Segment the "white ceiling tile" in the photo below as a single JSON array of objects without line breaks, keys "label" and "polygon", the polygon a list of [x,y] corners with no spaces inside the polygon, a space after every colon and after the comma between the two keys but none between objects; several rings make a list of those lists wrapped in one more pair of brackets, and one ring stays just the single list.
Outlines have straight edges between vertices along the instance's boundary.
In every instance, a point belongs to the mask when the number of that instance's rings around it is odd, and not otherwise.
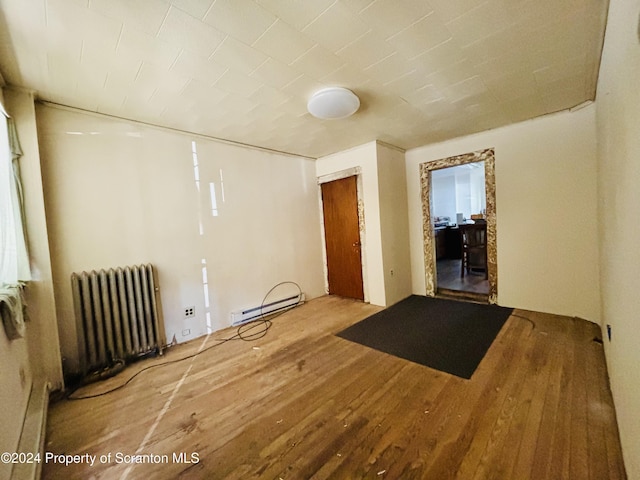
[{"label": "white ceiling tile", "polygon": [[210,58],[210,60],[216,63],[249,75],[252,72],[267,60],[268,56],[261,52],[239,41],[232,37],[227,36],[220,46],[216,50]]},{"label": "white ceiling tile", "polygon": [[133,111],[137,112],[140,117],[141,121],[149,123],[157,123],[165,109],[165,106],[151,101],[151,96],[154,92],[149,92],[149,95],[140,95],[131,93],[125,99],[122,106],[121,111],[126,115]]},{"label": "white ceiling tile", "polygon": [[106,92],[106,91],[97,98],[97,103],[96,112],[112,115],[122,116],[120,113],[123,106],[126,96],[127,95],[123,92],[119,94],[115,94],[112,92]]},{"label": "white ceiling tile", "polygon": [[[508,14],[495,3],[491,2],[486,2],[470,10],[462,15],[447,23],[446,26],[453,35],[457,43],[463,47],[478,41],[486,37],[511,26],[511,19]],[[478,28],[478,26],[483,26],[483,28]]]},{"label": "white ceiling tile", "polygon": [[[90,0],[89,5],[91,11],[125,24],[129,27],[146,33],[152,35],[156,35],[169,9],[169,3],[164,0],[145,1],[143,0]],[[68,0],[54,0],[63,2],[69,4]],[[53,0],[46,0],[49,2]]]},{"label": "white ceiling tile", "polygon": [[70,57],[61,52],[49,52],[47,56],[48,72],[49,81],[54,84],[57,88],[64,90],[71,95],[75,89],[80,65],[79,58]]},{"label": "white ceiling tile", "polygon": [[[531,38],[539,39],[536,41],[531,41],[526,46],[529,61],[534,69],[539,69],[549,65],[563,63],[565,59],[574,57],[579,54],[583,56],[586,62],[588,52],[587,48],[590,43],[590,36],[594,34],[588,28],[584,28],[580,21],[583,19],[572,15],[566,18],[575,25],[577,32],[573,33],[564,31],[562,32],[555,32],[552,24],[548,24],[536,29],[531,29]],[[554,25],[558,28],[560,24],[558,23]]]},{"label": "white ceiling tile", "polygon": [[120,36],[117,47],[117,53],[122,57],[129,56],[137,60],[152,63],[162,68],[169,69],[173,64],[182,50],[181,47],[172,45],[160,39],[141,31],[133,29],[125,25]]},{"label": "white ceiling tile", "polygon": [[205,102],[208,106],[218,104],[227,97],[228,93],[225,92],[209,84],[196,79],[191,79],[185,86],[182,91],[182,97],[188,100],[190,104],[197,105],[201,102]]},{"label": "white ceiling tile", "polygon": [[505,55],[491,58],[481,63],[474,63],[473,68],[483,79],[488,84],[493,83],[494,80],[499,81],[503,77],[510,76],[514,76],[514,81],[521,81],[525,83],[525,87],[530,85],[527,77],[533,79],[533,70],[526,56],[519,55],[511,50],[505,50]]},{"label": "white ceiling tile", "polygon": [[387,42],[392,45],[407,58],[414,58],[442,44],[449,42],[452,36],[448,29],[440,23],[435,15],[427,15],[420,20],[394,35],[388,38]]},{"label": "white ceiling tile", "polygon": [[454,84],[461,82],[475,75],[472,64],[466,59],[454,64],[446,67],[426,76],[428,82],[437,88],[443,90]]},{"label": "white ceiling tile", "polygon": [[215,86],[223,91],[227,92],[246,98],[250,97],[256,90],[262,86],[261,82],[242,73],[232,70],[228,70],[215,82]]},{"label": "white ceiling tile", "polygon": [[233,119],[231,123],[237,123],[242,119],[246,120],[249,113],[256,106],[254,102],[250,101],[246,97],[238,95],[234,93],[231,93],[219,102],[221,112],[224,112],[224,117]]},{"label": "white ceiling tile", "polygon": [[107,80],[106,78],[105,89],[112,95],[119,96],[124,93],[125,94],[132,88],[139,71],[142,67],[143,62],[129,59],[122,61],[115,62],[113,59],[105,58],[102,60],[109,66]]},{"label": "white ceiling tile", "polygon": [[345,61],[320,45],[316,45],[291,64],[292,68],[311,77],[319,80],[324,77],[340,69],[345,65]]},{"label": "white ceiling tile", "polygon": [[183,48],[203,57],[208,58],[222,42],[226,35],[207,25],[191,16],[179,9],[171,7],[158,33],[158,37],[171,45],[178,47]]},{"label": "white ceiling tile", "polygon": [[251,73],[251,77],[252,77],[261,82],[274,88],[281,88],[290,83],[303,74],[299,71],[281,63],[276,60],[269,58]]},{"label": "white ceiling tile", "polygon": [[[55,56],[66,57],[73,59],[79,62],[82,60],[83,52],[86,48],[82,37],[78,35],[64,35],[60,36],[56,35],[48,29],[46,29],[47,36],[40,38],[34,38],[24,37],[24,46],[37,51],[37,46],[32,42],[40,42],[44,41],[47,47],[46,51]],[[91,54],[92,47],[85,50]],[[115,50],[111,50],[109,54],[112,56]]]},{"label": "white ceiling tile", "polygon": [[530,72],[521,71],[512,73],[505,72],[502,76],[495,75],[490,78],[483,77],[483,80],[492,94],[497,99],[499,103],[516,99],[529,95],[537,90],[537,84],[534,75]]},{"label": "white ceiling tile", "polygon": [[551,91],[541,97],[546,111],[553,112],[571,108],[584,102],[583,97],[583,92],[573,86],[562,90]]},{"label": "white ceiling tile", "polygon": [[[531,48],[537,50],[550,50],[552,46],[556,46],[560,49],[566,51],[577,51],[577,49],[585,47],[592,33],[588,27],[582,14],[578,13],[568,15],[562,19],[558,19],[553,22],[541,25],[537,28],[530,29],[531,37],[538,41],[530,44]],[[562,25],[571,24],[575,30],[563,28]]]},{"label": "white ceiling tile", "polygon": [[[526,28],[532,25],[538,25],[546,22],[550,18],[556,15],[559,10],[555,7],[560,7],[560,11],[566,7],[567,1],[555,1],[549,2],[546,0],[490,0],[499,8],[512,19],[512,23]],[[551,14],[552,9],[555,13]],[[566,6],[560,6],[562,3]],[[555,5],[550,5],[551,2]]]},{"label": "white ceiling tile", "polygon": [[400,96],[411,105],[420,105],[427,104],[431,102],[444,101],[444,96],[442,92],[432,85],[428,84],[419,88],[406,91]]},{"label": "white ceiling tile", "polygon": [[364,72],[374,80],[383,84],[393,81],[401,77],[414,70],[413,66],[403,57],[399,53],[395,53],[382,60],[364,69]]},{"label": "white ceiling tile", "polygon": [[481,90],[477,93],[467,94],[459,97],[451,102],[452,107],[473,117],[497,115],[501,109],[497,100],[492,93],[485,89],[486,90]]},{"label": "white ceiling tile", "polygon": [[384,112],[384,116],[385,116],[394,110],[406,104],[404,100],[398,96],[392,93],[386,93],[381,94],[380,91],[373,91],[365,89],[365,90],[358,92],[361,99],[361,109],[357,112],[358,118],[367,120],[375,123],[377,117],[379,119],[381,118],[380,114]]},{"label": "white ceiling tile", "polygon": [[378,31],[382,33],[385,38],[392,36],[412,25],[425,16],[434,12],[427,1],[417,1],[411,2],[392,0],[378,0],[372,3],[358,14],[367,24],[371,25]]},{"label": "white ceiling tile", "polygon": [[[203,134],[315,157],[376,139],[406,148],[534,117],[594,98],[607,9],[603,0],[13,0],[0,0],[0,71],[8,84],[33,89],[38,98]],[[360,95],[362,107],[352,118],[338,122],[325,122],[312,118],[306,110],[307,99],[315,90],[330,85],[346,86]]]},{"label": "white ceiling tile", "polygon": [[60,0],[47,0],[47,46],[50,39],[53,43],[58,39],[79,38],[86,44],[92,44],[103,50],[115,50],[120,36],[123,25],[121,20],[102,15],[83,6],[79,8],[78,3]]},{"label": "white ceiling tile", "polygon": [[433,8],[437,15],[442,21],[447,22],[459,17],[463,15],[470,10],[486,2],[486,0],[428,0],[428,2]]},{"label": "white ceiling tile", "polygon": [[292,97],[291,102],[295,102],[298,106],[295,108],[300,108],[305,111],[307,102],[311,95],[321,88],[325,88],[327,85],[320,83],[305,75],[301,75],[292,82],[281,89],[286,94]]},{"label": "white ceiling tile", "polygon": [[[47,29],[53,32],[62,34],[69,29],[81,36],[82,30],[86,24],[84,21],[87,11],[86,5],[82,6],[61,0],[44,0],[44,12]],[[21,30],[28,26],[30,22],[25,22],[25,18],[21,15],[16,15],[15,20],[19,22]]]},{"label": "white ceiling tile", "polygon": [[34,0],[28,4],[23,0],[2,0],[2,11],[11,12],[11,28],[12,32],[25,32],[25,28],[35,28],[32,33],[36,33],[43,28],[47,26],[47,4],[46,0]]},{"label": "white ceiling tile", "polygon": [[372,82],[371,78],[359,69],[347,64],[335,71],[319,79],[320,82],[324,84],[336,86],[341,86],[354,89],[363,88]]},{"label": "white ceiling tile", "polygon": [[179,74],[191,78],[208,85],[213,85],[229,68],[206,59],[186,50],[182,50],[175,62],[171,65],[170,69]]},{"label": "white ceiling tile", "polygon": [[426,74],[431,74],[460,63],[467,60],[467,58],[462,49],[458,46],[456,42],[451,39],[428,50],[417,57],[413,58],[410,63],[416,68],[422,71]]},{"label": "white ceiling tile", "polygon": [[277,17],[263,8],[252,0],[216,0],[205,16],[204,21],[218,30],[224,32],[245,43],[251,45],[276,21]]},{"label": "white ceiling tile", "polygon": [[357,15],[352,12],[340,2],[336,2],[302,30],[305,34],[330,51],[334,53],[364,34],[370,29]]},{"label": "white ceiling tile", "polygon": [[163,69],[155,65],[148,63],[143,63],[136,78],[135,83],[140,89],[149,90],[154,90],[159,89],[166,91],[177,93],[181,92],[190,80],[190,78],[176,71]]},{"label": "white ceiling tile", "polygon": [[521,121],[530,118],[531,112],[535,112],[536,116],[543,115],[545,112],[544,104],[540,96],[536,94],[530,94],[518,98],[500,103],[501,107],[509,116],[514,121]]},{"label": "white ceiling tile", "polygon": [[409,92],[414,92],[419,90],[428,86],[428,81],[422,71],[412,70],[412,71],[385,84],[386,89],[393,91],[399,95],[405,95]]},{"label": "white ceiling tile", "polygon": [[[561,1],[553,0],[491,0],[500,6],[503,10],[511,15],[515,22],[520,24],[526,28],[530,28],[558,20],[578,11],[585,9],[591,12],[597,12],[602,8],[603,4],[601,0],[565,0]],[[596,19],[600,15],[595,15]]]},{"label": "white ceiling tile", "polygon": [[211,6],[215,0],[169,0],[171,4],[187,13],[192,16],[198,19],[203,19],[205,15],[209,10]]},{"label": "white ceiling tile", "polygon": [[186,103],[181,101],[181,96],[176,94],[176,92],[168,91],[159,88],[154,90],[148,101],[149,104],[153,105],[157,113],[156,114],[160,116],[166,109],[170,108],[177,103]]},{"label": "white ceiling tile", "polygon": [[254,43],[252,46],[269,56],[285,64],[290,64],[310,50],[316,43],[305,35],[287,24],[281,20],[276,20]]},{"label": "white ceiling tile", "polygon": [[340,0],[343,4],[353,12],[358,14],[362,11],[367,8],[373,3],[378,0]]},{"label": "white ceiling tile", "polygon": [[[0,63],[1,69],[0,73],[7,84],[20,85],[31,89],[36,83],[42,85],[46,84],[47,68],[47,61],[46,50],[42,48],[51,37],[48,32],[46,24],[45,2],[42,0],[26,7],[24,0],[2,0],[2,10],[11,12],[11,30],[0,24]],[[24,52],[24,55],[29,55],[29,62],[20,62],[16,57],[16,51]],[[61,43],[69,43],[68,39]]]},{"label": "white ceiling tile", "polygon": [[[99,64],[93,63],[89,65],[83,64],[79,65],[76,74],[76,93],[83,92],[82,95],[98,97],[103,96],[106,83],[108,76],[108,72],[109,66],[103,63]],[[100,92],[100,95],[96,95],[96,92]]]},{"label": "white ceiling tile", "polygon": [[[480,41],[467,46],[463,50],[465,55],[474,65],[475,70],[479,72],[484,78],[490,78],[507,74],[525,71],[531,73],[534,69],[532,64],[528,46],[536,41],[530,35],[528,40],[518,32],[511,29],[506,29]],[[514,48],[502,48],[504,44],[513,45]]]},{"label": "white ceiling tile", "polygon": [[448,86],[442,90],[448,100],[454,102],[470,97],[477,96],[483,94],[487,91],[487,87],[479,76],[475,76]]},{"label": "white ceiling tile", "polygon": [[[586,78],[583,72],[579,72],[570,76],[568,75],[559,77],[555,80],[546,82],[546,86],[551,88],[545,88],[544,91],[571,91],[575,92],[575,95],[583,96],[586,90]],[[576,103],[582,103],[581,101]]]},{"label": "white ceiling tile", "polygon": [[336,52],[336,55],[346,61],[350,64],[358,67],[364,69],[379,62],[385,58],[395,53],[396,49],[384,40],[377,31],[370,30],[363,35],[359,37]]},{"label": "white ceiling tile", "polygon": [[265,84],[253,93],[250,99],[258,104],[264,105],[268,105],[277,109],[278,107],[286,102],[292,100],[290,96],[285,94],[278,89]]},{"label": "white ceiling tile", "polygon": [[580,76],[584,78],[585,74],[585,57],[582,55],[577,57],[565,59],[562,63],[551,64],[545,67],[538,69],[533,72],[537,83],[540,87],[562,79],[571,77]]},{"label": "white ceiling tile", "polygon": [[333,4],[336,0],[315,0],[311,1],[307,0],[255,0],[262,6],[296,29],[301,30]]}]

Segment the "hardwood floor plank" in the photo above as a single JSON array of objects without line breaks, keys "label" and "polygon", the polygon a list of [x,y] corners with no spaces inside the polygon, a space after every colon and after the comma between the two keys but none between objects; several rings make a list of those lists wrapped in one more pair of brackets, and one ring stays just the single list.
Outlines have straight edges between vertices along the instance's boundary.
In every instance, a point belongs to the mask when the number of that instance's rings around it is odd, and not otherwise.
[{"label": "hardwood floor plank", "polygon": [[[590,448],[589,464],[590,468],[590,478],[598,478],[603,475],[607,475],[611,478],[626,479],[626,473],[622,464],[615,459],[621,454],[615,412],[607,374],[602,343],[593,340],[589,342],[590,350],[586,367],[593,376],[594,387],[588,390],[588,429]],[[599,329],[592,328],[586,335],[592,339],[600,337]],[[601,462],[601,455],[605,458],[607,462]]]},{"label": "hardwood floor plank", "polygon": [[540,437],[536,447],[536,464],[538,468],[534,471],[534,475],[540,474],[540,478],[554,479],[565,478],[568,472],[564,471],[565,461],[568,466],[568,441],[567,434],[570,433],[570,413],[568,399],[573,375],[572,364],[573,342],[570,342],[568,334],[571,320],[560,323],[561,328],[554,333],[557,345],[562,354],[556,356],[545,401],[545,410],[541,423]]},{"label": "hardwood floor plank", "polygon": [[543,346],[543,353],[539,356],[533,357],[528,376],[529,381],[535,386],[532,392],[525,422],[521,432],[521,440],[518,447],[515,464],[512,471],[511,478],[536,478],[532,472],[536,468],[540,469],[536,462],[537,445],[540,439],[541,420],[546,408],[551,406],[545,402],[546,395],[553,369],[557,367],[557,358],[561,353],[561,349],[553,339],[554,336],[542,316],[533,312],[517,312],[532,320],[536,326],[537,341]]},{"label": "hardwood floor plank", "polygon": [[573,345],[573,355],[572,384],[570,395],[570,416],[569,435],[570,441],[569,450],[569,471],[580,478],[589,478],[588,456],[587,407],[587,399],[588,379],[585,368],[589,344],[592,340],[584,336],[585,323],[574,318],[571,323],[572,337],[576,339]]},{"label": "hardwood floor plank", "polygon": [[484,382],[478,381],[468,382],[468,389],[458,408],[457,418],[452,419],[454,425],[460,423],[456,428],[449,429],[449,433],[457,436],[442,435],[444,441],[440,443],[442,449],[435,452],[436,459],[426,473],[428,478],[472,478],[485,447],[507,391],[506,387],[511,369],[500,368],[502,364],[512,366],[518,361],[519,353],[515,345],[519,345],[516,340],[526,328],[520,324],[513,324],[509,319],[510,325],[506,325],[494,343],[495,347],[502,346],[500,350],[492,349],[483,360],[482,368],[495,371],[494,375],[486,376]]},{"label": "hardwood floor plank", "polygon": [[484,468],[480,473],[484,473],[487,478],[505,479],[510,478],[517,478],[513,472],[516,467],[516,463],[519,457],[518,453],[525,447],[521,446],[526,428],[534,399],[538,393],[539,377],[544,370],[538,370],[532,373],[531,369],[532,365],[539,365],[545,353],[544,348],[536,330],[531,328],[526,341],[529,348],[524,354],[523,359],[529,370],[523,377],[523,385],[516,398],[517,402],[507,433],[500,451],[496,450],[497,457],[493,459],[491,469]]},{"label": "hardwood floor plank", "polygon": [[[511,429],[512,422],[517,418],[518,408],[522,401],[522,393],[526,384],[526,373],[529,366],[529,359],[531,352],[535,347],[536,343],[531,341],[532,331],[529,325],[521,324],[522,330],[518,338],[518,344],[525,346],[518,354],[510,366],[509,375],[505,382],[503,387],[496,387],[498,395],[495,404],[495,413],[491,415],[482,415],[485,419],[481,435],[475,434],[478,438],[486,437],[486,442],[474,440],[474,449],[469,452],[466,459],[474,459],[469,463],[470,469],[468,473],[461,468],[457,478],[472,478],[476,479],[495,478],[505,478],[504,466],[498,466],[504,456],[503,452]],[[509,443],[508,448],[513,447]],[[513,317],[510,321],[515,321]]]},{"label": "hardwood floor plank", "polygon": [[[230,341],[202,351],[235,333],[231,330],[168,349],[164,357],[140,362],[114,378],[84,388],[75,395],[105,392],[151,365],[170,362],[202,350],[198,356],[144,371],[125,387],[93,399],[77,401],[62,400],[50,406],[45,450],[56,454],[127,455],[168,455],[168,462],[142,463],[56,464],[43,464],[43,479],[258,479],[458,479],[626,479],[601,343],[592,341],[599,327],[582,320],[518,310],[508,319],[470,380],[455,377],[339,338],[335,334],[381,308],[331,295],[313,300],[275,319],[266,336],[253,342]],[[197,455],[197,463],[172,461],[175,452],[183,461]]]}]

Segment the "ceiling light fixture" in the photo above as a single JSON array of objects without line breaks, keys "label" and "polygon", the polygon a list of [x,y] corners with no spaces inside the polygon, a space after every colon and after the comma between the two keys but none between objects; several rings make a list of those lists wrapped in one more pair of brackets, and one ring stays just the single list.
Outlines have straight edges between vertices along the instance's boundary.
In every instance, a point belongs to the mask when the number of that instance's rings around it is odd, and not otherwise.
[{"label": "ceiling light fixture", "polygon": [[315,117],[322,119],[339,119],[348,117],[357,111],[360,105],[360,100],[353,92],[345,88],[339,87],[330,87],[317,91],[309,100],[307,106],[309,113]]}]

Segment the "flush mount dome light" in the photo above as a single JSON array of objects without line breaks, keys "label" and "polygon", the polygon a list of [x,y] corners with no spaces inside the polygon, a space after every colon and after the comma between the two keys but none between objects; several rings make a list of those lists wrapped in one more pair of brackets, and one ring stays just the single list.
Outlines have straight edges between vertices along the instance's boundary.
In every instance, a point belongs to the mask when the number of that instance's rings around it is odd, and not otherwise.
[{"label": "flush mount dome light", "polygon": [[345,88],[339,87],[331,87],[317,91],[309,100],[307,106],[309,113],[315,117],[322,119],[339,119],[348,117],[357,111],[360,105],[360,100],[353,92]]}]

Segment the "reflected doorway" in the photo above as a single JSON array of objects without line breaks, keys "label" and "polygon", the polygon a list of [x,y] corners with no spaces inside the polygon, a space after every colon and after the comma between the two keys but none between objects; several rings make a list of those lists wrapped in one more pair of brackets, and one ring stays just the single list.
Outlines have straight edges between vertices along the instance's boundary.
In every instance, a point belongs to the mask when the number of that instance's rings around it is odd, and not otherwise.
[{"label": "reflected doorway", "polygon": [[[486,302],[493,304],[498,303],[497,272],[496,200],[495,175],[495,156],[493,147],[464,154],[423,163],[419,165],[420,175],[423,222],[423,246],[425,273],[425,295],[430,296],[443,295],[446,289],[438,286],[436,251],[437,244],[436,231],[436,215],[433,208],[432,185],[432,175],[438,170],[479,162],[484,162],[485,211],[483,220],[486,222],[483,228],[486,245],[486,268],[484,277],[488,282],[488,294],[479,294],[471,292],[459,291],[458,298]],[[469,222],[472,212],[467,217],[464,212],[455,211],[455,216],[446,222],[453,227],[459,227],[458,223],[465,225]],[[461,222],[458,222],[458,213],[462,213]],[[461,269],[462,265],[458,260],[457,268]],[[445,214],[444,217],[452,217]]]},{"label": "reflected doorway", "polygon": [[453,295],[465,294],[486,302],[489,294],[489,286],[486,257],[486,201],[484,160],[435,170],[431,171],[431,206],[433,214],[433,235],[435,241],[437,293]]}]

